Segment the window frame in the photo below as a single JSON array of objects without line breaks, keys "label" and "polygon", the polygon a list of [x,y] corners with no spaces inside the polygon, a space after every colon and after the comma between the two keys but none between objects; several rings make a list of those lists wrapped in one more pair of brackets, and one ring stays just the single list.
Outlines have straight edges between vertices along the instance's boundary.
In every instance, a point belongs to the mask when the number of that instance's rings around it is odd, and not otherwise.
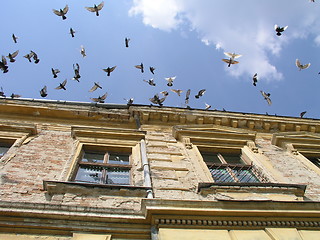
[{"label": "window frame", "polygon": [[[74,169],[71,181],[77,183],[84,183],[102,185],[120,185],[131,186],[133,181],[132,180],[132,152],[127,148],[114,148],[106,146],[92,146],[81,144],[81,150],[79,155],[77,159],[76,168]],[[102,168],[101,174],[101,178],[99,182],[79,181],[76,180],[79,170],[81,166],[93,166]],[[107,170],[112,168],[118,168],[128,170],[129,177],[128,178],[128,184],[107,183]],[[128,155],[128,160],[129,158],[128,164],[118,164],[108,163],[110,154],[115,154]],[[85,153],[92,153],[99,154],[103,155],[103,163],[97,163],[82,161],[84,159]]]},{"label": "window frame", "polygon": [[[263,182],[263,179],[260,179],[258,175],[253,171],[253,166],[252,161],[249,165],[246,161],[242,156],[242,154],[228,153],[225,154],[225,158],[222,153],[216,152],[211,152],[199,151],[202,157],[204,162],[208,168],[211,175],[215,183],[259,183]],[[221,162],[219,163],[205,161],[204,155],[212,155],[212,157],[217,156],[215,157]],[[226,156],[228,155],[233,157],[235,156],[239,156],[239,163],[228,163]],[[250,175],[250,179],[256,179],[253,181],[242,181]],[[241,174],[246,171],[250,172],[240,178]],[[217,170],[221,173],[214,174],[213,171]],[[220,169],[225,169],[226,171],[224,174]],[[225,181],[230,178],[233,181]],[[238,173],[234,171],[240,171]],[[222,175],[222,180],[221,178]]]}]

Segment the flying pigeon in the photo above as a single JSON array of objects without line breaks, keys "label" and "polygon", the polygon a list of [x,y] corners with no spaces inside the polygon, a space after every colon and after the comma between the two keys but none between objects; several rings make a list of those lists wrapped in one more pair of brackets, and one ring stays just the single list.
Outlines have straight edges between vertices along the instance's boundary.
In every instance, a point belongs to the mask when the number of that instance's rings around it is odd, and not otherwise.
[{"label": "flying pigeon", "polygon": [[233,64],[238,64],[239,62],[240,61],[236,61],[232,58],[228,59],[223,59],[221,60],[227,63],[228,63],[228,67],[230,67],[232,63]]},{"label": "flying pigeon", "polygon": [[205,110],[209,110],[211,107],[212,106],[206,103],[205,104]]},{"label": "flying pigeon", "polygon": [[21,97],[21,95],[12,93],[10,96],[13,100],[13,98],[17,98]]},{"label": "flying pigeon", "polygon": [[169,77],[164,79],[168,81],[167,86],[171,86],[169,87],[173,86],[173,81],[175,80],[176,76],[173,77]]},{"label": "flying pigeon", "polygon": [[283,27],[279,27],[276,23],[274,27],[274,28],[277,33],[276,34],[277,36],[281,36],[282,35],[282,31],[283,32],[289,27],[287,26]]},{"label": "flying pigeon", "polygon": [[67,79],[66,79],[61,83],[60,83],[58,87],[54,88],[58,90],[61,89],[66,90],[65,86],[67,82]]},{"label": "flying pigeon", "polygon": [[7,57],[10,61],[11,62],[15,62],[15,59],[14,58],[18,55],[19,51],[19,50],[16,51],[11,54],[10,52]]},{"label": "flying pigeon", "polygon": [[78,63],[74,64],[73,63],[74,77],[71,79],[78,81],[79,83],[79,78],[81,78],[80,73],[80,67]]},{"label": "flying pigeon", "polygon": [[155,68],[151,66],[150,65],[149,69],[152,74],[154,74],[154,72]]},{"label": "flying pigeon", "polygon": [[97,17],[98,15],[99,17],[99,11],[103,8],[104,4],[103,0],[98,6],[95,4],[94,3],[94,7],[85,7],[88,11],[93,12],[95,12]]},{"label": "flying pigeon", "polygon": [[99,103],[104,103],[105,98],[106,100],[107,94],[106,92],[104,95],[100,96],[97,98],[89,98],[93,101]]},{"label": "flying pigeon", "polygon": [[0,67],[3,72],[3,73],[7,73],[9,70],[8,71],[7,61],[5,57],[3,56],[2,55],[2,60],[0,62]]},{"label": "flying pigeon", "polygon": [[23,56],[23,57],[28,59],[29,62],[31,62],[31,57],[32,59],[33,55],[32,53],[29,53]]},{"label": "flying pigeon", "polygon": [[117,66],[114,66],[110,68],[111,67],[109,67],[105,69],[101,69],[106,72],[107,72],[107,76],[110,76],[110,73],[114,71]]},{"label": "flying pigeon", "polygon": [[85,49],[83,45],[81,45],[81,47],[80,52],[83,57],[83,58],[87,56],[86,55]]},{"label": "flying pigeon", "polygon": [[73,39],[74,35],[75,31],[71,28],[70,27],[69,33],[70,33]]},{"label": "flying pigeon", "polygon": [[188,89],[186,93],[185,102],[186,105],[190,104],[189,103],[189,99],[191,91],[191,89]]},{"label": "flying pigeon", "polygon": [[161,93],[161,94],[165,96],[165,97],[169,95],[170,94],[166,91],[159,92]]},{"label": "flying pigeon", "polygon": [[171,91],[177,93],[178,95],[179,97],[180,95],[183,91],[184,90],[176,89],[170,89]]},{"label": "flying pigeon", "polygon": [[47,95],[47,86],[44,86],[40,91],[41,98],[42,97],[46,97]]},{"label": "flying pigeon", "polygon": [[130,38],[125,38],[125,47],[127,47],[128,49],[129,45]]},{"label": "flying pigeon", "polygon": [[63,9],[57,10],[53,9],[53,11],[56,15],[61,16],[64,21],[66,18],[65,14],[66,15],[69,9],[67,4]]},{"label": "flying pigeon", "polygon": [[255,87],[258,80],[257,74],[256,72],[253,76],[253,84]]},{"label": "flying pigeon", "polygon": [[6,97],[5,93],[4,92],[2,87],[1,86],[0,96],[2,97]]},{"label": "flying pigeon", "polygon": [[300,113],[300,118],[303,118],[304,116],[307,112],[308,111],[304,111]]},{"label": "flying pigeon", "polygon": [[167,97],[159,98],[159,96],[157,93],[153,98],[149,98],[149,99],[152,103],[157,104],[160,106],[162,106],[164,101],[166,98]]},{"label": "flying pigeon", "polygon": [[15,34],[12,34],[12,38],[15,44],[16,42],[17,44],[17,40],[18,38],[19,37],[15,36]]},{"label": "flying pigeon", "polygon": [[199,94],[195,95],[195,99],[196,97],[197,99],[202,96],[203,96],[204,92],[205,94],[206,89],[202,89],[197,93]]},{"label": "flying pigeon", "polygon": [[144,81],[148,83],[148,84],[152,86],[156,86],[156,83],[155,83],[153,78],[151,78],[151,79],[147,81],[148,80],[142,80]]},{"label": "flying pigeon", "polygon": [[144,67],[142,62],[140,65],[135,65],[136,68],[140,69],[143,74],[144,70]]},{"label": "flying pigeon", "polygon": [[98,88],[102,89],[103,88],[99,85],[99,81],[98,83],[94,82],[94,86],[89,90],[89,92],[93,92],[94,91]]},{"label": "flying pigeon", "polygon": [[40,60],[35,52],[31,50],[30,53],[32,56],[34,60],[35,65],[36,64],[39,63]]},{"label": "flying pigeon", "polygon": [[53,74],[53,78],[57,78],[57,73],[58,73],[61,71],[58,69],[51,68],[52,74]]},{"label": "flying pigeon", "polygon": [[310,67],[311,63],[309,63],[304,65],[303,66],[297,58],[296,61],[296,65],[299,69],[300,72],[302,69],[306,69]]},{"label": "flying pigeon", "polygon": [[265,100],[267,101],[268,105],[271,105],[272,103],[270,97],[270,93],[265,93],[264,91],[260,90],[261,93]]}]

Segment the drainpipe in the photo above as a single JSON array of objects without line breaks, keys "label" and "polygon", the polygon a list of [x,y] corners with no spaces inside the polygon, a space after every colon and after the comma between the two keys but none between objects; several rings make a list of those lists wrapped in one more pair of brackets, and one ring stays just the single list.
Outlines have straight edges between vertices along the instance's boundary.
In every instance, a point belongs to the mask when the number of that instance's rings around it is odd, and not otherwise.
[{"label": "drainpipe", "polygon": [[149,163],[147,158],[146,149],[146,144],[144,139],[143,138],[140,142],[140,148],[141,152],[142,164],[144,176],[144,186],[149,188],[151,188],[147,190],[147,198],[153,198],[153,194],[151,180]]}]

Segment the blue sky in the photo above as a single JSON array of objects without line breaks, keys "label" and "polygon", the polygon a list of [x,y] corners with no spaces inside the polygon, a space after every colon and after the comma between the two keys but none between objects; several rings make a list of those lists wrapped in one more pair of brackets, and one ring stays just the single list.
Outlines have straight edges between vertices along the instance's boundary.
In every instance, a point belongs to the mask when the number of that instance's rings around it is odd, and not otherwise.
[{"label": "blue sky", "polygon": [[[89,0],[85,1],[69,0],[42,1],[38,0],[15,1],[4,0],[0,9],[2,18],[5,22],[0,33],[0,53],[5,56],[19,49],[19,53],[14,63],[8,62],[9,73],[0,73],[0,85],[8,96],[12,93],[20,94],[24,98],[42,99],[38,91],[46,85],[49,91],[46,99],[91,102],[90,98],[109,93],[105,103],[125,104],[127,99],[133,97],[136,104],[150,104],[149,98],[163,90],[169,91],[169,95],[164,103],[164,106],[183,107],[186,90],[191,89],[189,106],[193,108],[204,109],[207,102],[214,109],[241,112],[288,116],[299,116],[300,112],[307,111],[306,118],[320,118],[319,107],[320,73],[320,2],[313,3],[307,0],[222,0],[107,0],[98,17],[84,8],[102,2]],[[224,52],[233,52],[243,55],[238,59],[240,63],[229,68],[221,59],[225,57]],[[66,21],[52,13],[52,9],[64,8],[67,3],[69,7]],[[180,89],[184,91],[180,97],[171,91],[164,78],[176,76],[172,89]],[[32,49],[40,58],[39,64],[30,63],[24,57]],[[80,64],[80,83],[72,80],[74,63]],[[310,68],[299,71],[295,64],[297,57],[304,64],[311,62]],[[274,29],[275,24],[288,27],[281,37],[276,36]],[[268,92],[273,103],[270,107],[260,94],[260,90]],[[67,78],[66,91],[53,89]],[[87,91],[98,81],[103,88],[91,93]],[[117,66],[108,78],[102,68]],[[146,69],[143,74],[133,66],[142,62]],[[257,72],[259,78],[256,88],[252,84],[252,75]],[[56,79],[52,77],[51,68],[57,68],[61,71]],[[206,89],[205,94],[197,100],[194,96],[201,89]],[[86,48],[87,57],[83,58],[80,53],[81,44]],[[151,86],[142,80],[152,79],[156,82],[156,86]],[[124,41],[126,37],[131,39],[129,48],[125,48]],[[76,32],[73,39],[68,32],[71,26]],[[11,37],[13,33],[18,37],[18,43],[14,43]],[[151,66],[156,68],[154,75],[147,69]]]}]

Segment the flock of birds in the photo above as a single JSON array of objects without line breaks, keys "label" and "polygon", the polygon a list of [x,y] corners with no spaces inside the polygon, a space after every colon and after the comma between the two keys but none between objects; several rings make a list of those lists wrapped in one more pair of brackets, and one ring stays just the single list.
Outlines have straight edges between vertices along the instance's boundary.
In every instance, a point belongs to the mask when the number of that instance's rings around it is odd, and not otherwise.
[{"label": "flock of birds", "polygon": [[[0,68],[3,73],[7,73],[9,70],[7,59],[12,63],[16,61],[16,57],[19,55],[19,50],[9,54],[6,57],[2,55],[0,63]],[[161,92],[148,99],[153,104],[163,106],[163,104],[169,94],[169,91],[161,91]],[[228,58],[222,59],[229,67],[234,64],[240,63],[237,59],[243,56],[235,53],[223,52]],[[184,90],[171,88],[173,87],[176,76],[165,78],[167,85],[171,91],[175,93],[180,97],[183,91]],[[53,9],[54,14],[62,18],[62,20],[66,20],[69,9],[68,4],[64,8],[57,10]],[[26,58],[30,62],[38,64],[40,60],[35,52],[31,50],[31,51],[22,57]],[[104,8],[104,2],[102,1],[101,3],[92,7],[84,7],[89,11],[95,13],[96,16],[99,16],[99,12]],[[71,79],[79,82],[81,77],[80,72],[80,67],[78,63],[73,64],[74,77]],[[90,98],[93,102],[100,103],[104,103],[108,95],[107,92],[102,95],[95,98]],[[275,25],[274,28],[277,36],[281,36],[288,26],[282,27]],[[190,108],[189,103],[191,89],[188,89],[185,94],[184,103],[187,108]],[[310,65],[310,63],[306,64],[301,64],[297,58],[296,61],[296,65],[299,70],[307,69]],[[262,96],[267,101],[268,105],[272,104],[270,97],[271,94],[260,90]],[[93,92],[99,89],[103,89],[99,82],[94,82],[93,86],[90,88],[89,92]],[[117,66],[113,66],[102,69],[109,77],[114,70],[115,70]],[[59,90],[66,90],[67,78],[54,89]],[[46,85],[40,91],[40,96],[44,98],[48,96],[48,90]],[[203,96],[207,89],[200,89],[194,97],[198,99]],[[59,69],[51,68],[53,78],[57,78],[60,71]],[[142,80],[151,86],[157,86],[153,78],[146,80]],[[144,74],[145,68],[142,62],[141,64],[133,66],[138,69]],[[254,86],[257,86],[258,78],[258,73],[255,73],[252,78]],[[86,50],[82,45],[80,52],[83,58],[86,57]],[[130,38],[125,38],[124,42],[125,48],[129,47]],[[70,27],[69,32],[72,38],[74,38],[76,32]],[[125,99],[129,105],[134,103],[134,98]],[[14,34],[12,34],[12,39],[16,44],[18,41],[18,37]],[[14,98],[22,97],[18,94],[12,93],[9,97]],[[156,68],[150,66],[149,71],[154,75]],[[1,86],[0,97],[6,97],[2,87]],[[211,109],[211,105],[205,103],[205,110]],[[305,111],[300,114],[301,119],[305,115],[306,111]],[[314,2],[314,0],[309,1]]]},{"label": "flock of birds", "polygon": [[[237,64],[240,62],[234,59],[236,59],[242,56],[242,55],[234,53],[232,53],[224,52],[224,54],[229,58],[225,59],[223,59],[221,60],[228,64],[228,68],[229,67],[233,64]],[[306,69],[310,67],[311,63],[303,64],[300,63],[299,59],[296,59],[295,63],[299,71]],[[279,36],[281,36],[284,31],[288,28],[288,26],[282,27],[281,27],[276,24],[275,23],[274,30],[276,31],[276,35]],[[270,98],[271,93],[267,93],[261,90],[260,91],[262,96],[267,102],[269,106],[270,104],[271,106],[272,102]],[[255,86],[257,86],[258,78],[258,73],[255,73],[252,78],[254,87]],[[300,117],[303,118],[306,113],[306,111],[304,111],[300,113]],[[314,2],[314,0],[311,0],[311,2]]]}]

